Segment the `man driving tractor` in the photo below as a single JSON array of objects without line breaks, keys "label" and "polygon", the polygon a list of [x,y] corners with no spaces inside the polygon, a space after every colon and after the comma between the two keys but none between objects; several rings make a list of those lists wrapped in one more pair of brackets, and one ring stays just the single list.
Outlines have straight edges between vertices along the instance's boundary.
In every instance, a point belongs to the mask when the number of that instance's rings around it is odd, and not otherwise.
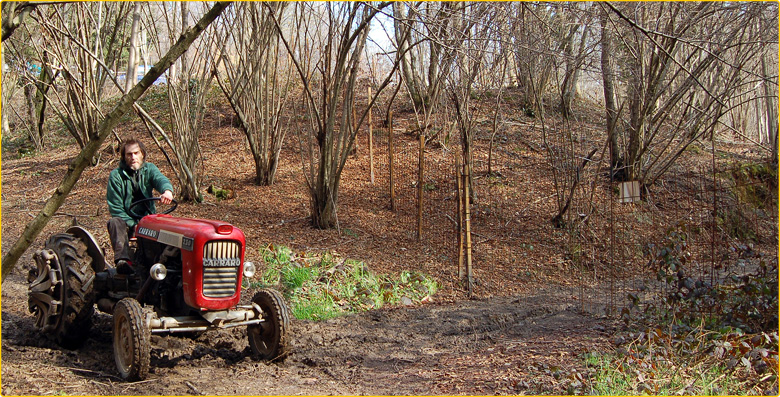
[{"label": "man driving tractor", "polygon": [[[95,306],[102,312],[113,316],[113,352],[117,370],[123,380],[138,381],[147,378],[151,366],[152,334],[213,331],[245,326],[251,357],[263,360],[281,359],[287,355],[289,311],[281,292],[264,287],[255,292],[249,303],[241,304],[242,283],[253,277],[256,271],[255,265],[245,257],[247,243],[243,230],[220,220],[176,217],[169,215],[177,206],[170,181],[153,164],[146,162],[146,149],[137,139],[130,139],[122,143],[120,165],[110,173],[106,196],[112,218],[107,225],[115,255],[116,268],[106,266],[105,254],[92,234],[82,226],[74,225],[64,231],[53,234],[33,256],[36,267],[29,272],[28,306],[37,327],[63,347],[76,348],[89,339]],[[172,204],[164,211],[155,214],[154,200]],[[128,245],[130,235],[137,238],[136,244]],[[155,190],[162,193],[158,198],[153,196]]]},{"label": "man driving tractor", "polygon": [[165,204],[170,204],[173,199],[173,187],[169,179],[163,175],[156,165],[146,162],[146,149],[142,142],[134,138],[129,138],[121,144],[119,166],[110,172],[106,196],[111,218],[107,223],[107,227],[114,253],[114,261],[118,272],[128,274],[133,272],[129,249],[129,240],[139,219],[146,215],[155,213],[154,202],[148,202],[131,208],[131,203],[153,197],[153,189],[161,193],[159,201]]}]

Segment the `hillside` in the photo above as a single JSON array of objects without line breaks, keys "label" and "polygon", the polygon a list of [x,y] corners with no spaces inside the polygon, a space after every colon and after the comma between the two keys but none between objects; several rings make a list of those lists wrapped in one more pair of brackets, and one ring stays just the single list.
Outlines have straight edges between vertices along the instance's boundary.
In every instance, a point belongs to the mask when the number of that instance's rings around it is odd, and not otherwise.
[{"label": "hillside", "polygon": [[[654,279],[642,250],[650,242],[659,242],[683,216],[705,229],[691,243],[701,262],[692,272],[705,275],[716,264],[709,252],[719,234],[707,234],[705,214],[714,194],[724,208],[735,206],[724,189],[714,190],[707,184],[714,179],[711,164],[716,157],[719,169],[733,162],[760,162],[746,144],[719,141],[714,149],[698,144],[652,190],[651,200],[629,205],[619,205],[603,161],[603,127],[596,106],[577,108],[577,118],[565,122],[558,114],[548,115],[545,129],[577,132],[575,150],[578,159],[597,148],[593,163],[584,167],[571,212],[574,220],[590,219],[575,232],[573,227],[556,228],[551,221],[557,210],[552,168],[568,166],[561,158],[549,157],[540,120],[523,113],[510,91],[492,154],[492,174],[486,173],[492,121],[486,109],[479,121],[475,152],[476,201],[472,209],[475,285],[472,301],[457,278],[455,186],[453,155],[457,138],[430,143],[426,150],[424,234],[422,241],[416,241],[415,195],[418,141],[412,133],[413,111],[395,108],[395,122],[398,210],[388,210],[386,131],[375,127],[375,183],[370,183],[367,135],[360,132],[357,154],[347,162],[339,198],[338,229],[316,230],[309,225],[307,192],[294,133],[289,134],[275,185],[255,186],[253,163],[241,132],[232,125],[230,109],[215,96],[200,141],[203,163],[203,204],[182,203],[173,215],[225,220],[246,232],[249,258],[259,262],[262,250],[272,245],[288,246],[296,252],[331,252],[340,257],[363,261],[374,274],[393,274],[405,270],[429,274],[442,286],[431,304],[413,308],[387,308],[320,323],[296,321],[292,330],[294,353],[282,363],[257,364],[247,358],[242,330],[214,338],[155,338],[150,380],[139,384],[117,384],[110,355],[110,317],[100,314],[88,348],[73,352],[57,348],[33,329],[33,317],[27,312],[26,273],[33,265],[30,254],[49,236],[76,221],[93,232],[109,255],[105,190],[108,174],[116,166],[115,142],[104,145],[98,165],[87,169],[70,196],[3,286],[3,394],[43,394],[57,391],[68,394],[465,394],[565,393],[585,369],[576,356],[611,349],[610,338],[619,327],[606,314],[629,303],[625,294],[634,290],[636,281]],[[2,245],[5,252],[55,188],[78,149],[61,136],[46,152],[20,156],[16,140],[4,140],[2,163]],[[751,211],[748,227],[755,231],[751,246],[777,268],[777,201],[762,211]],[[116,133],[150,140],[140,123],[130,119]],[[170,170],[159,150],[149,143],[149,159],[170,175]],[[221,200],[205,191],[210,185],[234,190],[235,198]],[[248,381],[234,387],[207,379],[220,379],[237,375]],[[564,154],[564,141],[547,143]],[[732,259],[720,261],[733,270]]]}]

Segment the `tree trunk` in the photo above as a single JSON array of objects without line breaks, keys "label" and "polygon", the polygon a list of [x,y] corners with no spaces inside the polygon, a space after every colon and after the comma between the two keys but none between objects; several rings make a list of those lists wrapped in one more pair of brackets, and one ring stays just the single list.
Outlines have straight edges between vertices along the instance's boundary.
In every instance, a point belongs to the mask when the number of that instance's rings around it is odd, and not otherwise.
[{"label": "tree trunk", "polygon": [[24,94],[27,112],[26,116],[28,120],[29,129],[29,134],[30,140],[37,148],[39,144],[37,133],[35,130],[37,123],[35,115],[35,93],[36,87],[32,84],[24,84]]},{"label": "tree trunk", "polygon": [[44,148],[45,142],[45,137],[46,133],[44,123],[45,125],[45,115],[48,101],[46,95],[45,95],[52,81],[51,77],[45,70],[48,68],[44,68],[44,70],[41,74],[42,81],[36,83],[37,87],[35,98],[35,118],[34,131],[36,135],[35,143],[38,151]]},{"label": "tree trunk", "polygon": [[[2,137],[9,136],[11,132],[10,130],[9,115],[10,100],[16,91],[18,80],[17,74],[6,73],[3,77],[2,82],[4,87],[0,91],[2,94],[2,101],[0,104],[0,109],[4,109],[7,110],[0,113],[0,117],[2,121]],[[0,65],[5,65],[5,49],[0,45]]]},{"label": "tree trunk", "polygon": [[278,156],[258,156],[255,157],[255,162],[256,174],[255,183],[260,186],[270,186],[274,184],[274,181],[278,164]]},{"label": "tree trunk", "polygon": [[[102,35],[103,19],[103,4],[98,3],[98,16],[96,21],[95,30],[98,34],[98,35]],[[101,40],[97,38],[94,42],[93,53],[96,57],[100,56],[101,44]],[[92,69],[97,69],[98,65],[97,59],[93,59],[92,64]]]},{"label": "tree trunk", "polygon": [[561,91],[561,108],[564,117],[569,118],[572,114],[572,106],[577,94],[577,86],[581,69],[581,65],[584,59],[584,50],[588,36],[588,30],[584,28],[581,34],[576,56],[574,46],[576,34],[579,30],[579,25],[576,24],[571,27],[570,33],[566,36],[564,46],[565,68],[564,78]]},{"label": "tree trunk", "polygon": [[7,136],[11,133],[10,129],[10,125],[8,120],[9,118],[7,112],[3,112],[0,116],[1,118],[2,116],[2,136]]},{"label": "tree trunk", "polygon": [[455,167],[455,176],[456,180],[457,216],[456,229],[458,234],[457,238],[458,252],[458,280],[463,281],[465,277],[466,271],[464,263],[465,252],[464,251],[464,216],[465,212],[463,206],[464,202],[463,195],[463,169],[461,165],[460,155],[459,153],[455,155],[456,164]]},{"label": "tree trunk", "polygon": [[146,68],[149,63],[149,55],[148,42],[147,31],[142,28],[140,32],[139,55],[141,64],[144,66],[144,73],[146,72]]},{"label": "tree trunk", "polygon": [[24,20],[36,6],[36,4],[27,1],[19,2],[14,1],[2,2],[2,42],[9,38],[18,27],[22,24]]},{"label": "tree trunk", "polygon": [[[189,16],[189,2],[185,1],[180,2],[181,12],[181,29],[183,33],[187,27],[187,20]],[[179,74],[179,78],[184,79],[185,75],[184,71],[188,63],[187,60],[187,52],[186,50],[181,56],[178,62],[180,67]]]},{"label": "tree trunk", "polygon": [[86,167],[90,164],[95,154],[120,120],[132,107],[134,103],[171,65],[183,53],[211,22],[218,17],[231,2],[217,2],[194,26],[188,29],[170,49],[150,70],[138,84],[125,94],[99,124],[97,136],[86,144],[70,164],[67,172],[62,181],[36,217],[28,224],[20,237],[2,258],[2,282],[11,273],[20,257],[35,240],[51,218],[65,200]]},{"label": "tree trunk", "polygon": [[139,41],[141,2],[136,2],[133,8],[129,51],[125,85],[125,92],[128,92],[135,84],[137,79],[138,67]]},{"label": "tree trunk", "polygon": [[34,143],[37,150],[43,149],[45,142],[45,115],[48,102],[47,94],[53,83],[56,77],[50,65],[48,52],[44,50],[42,57],[41,72],[38,81],[35,82],[36,92],[34,102],[35,109],[33,129],[35,134]]},{"label": "tree trunk", "polygon": [[418,175],[418,201],[417,232],[417,240],[422,241],[423,225],[424,186],[424,162],[425,134],[420,132],[419,139],[419,152]]},{"label": "tree trunk", "polygon": [[464,192],[463,196],[464,202],[463,206],[465,212],[464,216],[465,232],[465,261],[467,288],[470,297],[473,293],[474,280],[473,276],[472,249],[471,222],[471,208],[469,183],[470,177],[470,170],[464,162],[465,181],[463,182]]},{"label": "tree trunk", "polygon": [[766,110],[765,116],[767,121],[766,125],[767,129],[768,143],[771,144],[773,162],[777,165],[778,159],[778,119],[777,102],[778,94],[777,89],[778,85],[777,83],[778,69],[770,70],[770,63],[767,59],[767,51],[763,51],[761,62],[762,69],[762,73],[764,77],[763,85],[764,91]]},{"label": "tree trunk", "polygon": [[389,186],[390,206],[390,210],[394,212],[396,210],[395,201],[394,173],[394,158],[393,135],[393,114],[391,109],[388,114],[388,154]]},{"label": "tree trunk", "polygon": [[630,109],[631,117],[628,132],[628,144],[626,161],[625,166],[626,166],[625,181],[631,181],[637,180],[641,171],[641,152],[644,139],[644,119],[641,108],[644,103],[637,81],[634,81],[635,86],[628,89],[632,91],[630,102]]},{"label": "tree trunk", "polygon": [[413,21],[410,17],[412,12],[406,12],[407,5],[402,2],[394,2],[392,5],[395,37],[398,38],[398,52],[405,54],[399,59],[402,76],[412,101],[417,107],[421,106],[423,99],[421,92],[421,85],[416,72],[417,60],[413,52],[409,50],[409,45]]},{"label": "tree trunk", "polygon": [[337,224],[337,190],[331,191],[326,183],[320,183],[312,194],[311,211],[311,217],[313,226],[320,229],[327,229],[334,228]]},{"label": "tree trunk", "polygon": [[606,112],[606,124],[609,143],[610,165],[613,175],[618,169],[622,161],[620,157],[616,130],[617,118],[617,112],[614,87],[615,76],[612,64],[612,39],[609,30],[606,11],[603,11],[600,16],[602,33],[601,40],[601,64],[603,84],[603,89]]}]

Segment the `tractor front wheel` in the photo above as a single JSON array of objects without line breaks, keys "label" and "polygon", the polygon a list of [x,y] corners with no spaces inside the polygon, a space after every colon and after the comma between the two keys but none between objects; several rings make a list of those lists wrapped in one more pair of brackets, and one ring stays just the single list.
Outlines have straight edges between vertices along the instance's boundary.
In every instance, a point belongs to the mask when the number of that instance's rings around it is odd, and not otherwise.
[{"label": "tractor front wheel", "polygon": [[255,357],[259,359],[266,360],[281,358],[287,354],[288,344],[286,333],[289,326],[289,311],[281,294],[277,291],[270,289],[263,289],[255,294],[252,299],[252,303],[255,308],[261,315],[263,321],[259,324],[249,326],[247,330],[250,348]]},{"label": "tractor front wheel", "polygon": [[131,298],[124,298],[117,303],[114,309],[113,346],[116,365],[120,375],[123,379],[133,381],[146,379],[150,366],[150,357],[151,345],[150,338],[151,332],[145,318],[143,309],[137,300]]}]

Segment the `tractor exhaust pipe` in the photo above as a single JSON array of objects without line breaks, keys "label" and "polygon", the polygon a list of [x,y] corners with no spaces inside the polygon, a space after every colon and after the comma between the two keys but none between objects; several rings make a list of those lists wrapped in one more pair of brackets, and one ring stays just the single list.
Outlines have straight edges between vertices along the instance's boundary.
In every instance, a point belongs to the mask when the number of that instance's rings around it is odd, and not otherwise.
[{"label": "tractor exhaust pipe", "polygon": [[155,280],[154,281],[152,277],[147,277],[147,278],[142,287],[139,291],[135,298],[139,303],[143,303],[142,297],[144,297],[146,293],[149,289]]}]

